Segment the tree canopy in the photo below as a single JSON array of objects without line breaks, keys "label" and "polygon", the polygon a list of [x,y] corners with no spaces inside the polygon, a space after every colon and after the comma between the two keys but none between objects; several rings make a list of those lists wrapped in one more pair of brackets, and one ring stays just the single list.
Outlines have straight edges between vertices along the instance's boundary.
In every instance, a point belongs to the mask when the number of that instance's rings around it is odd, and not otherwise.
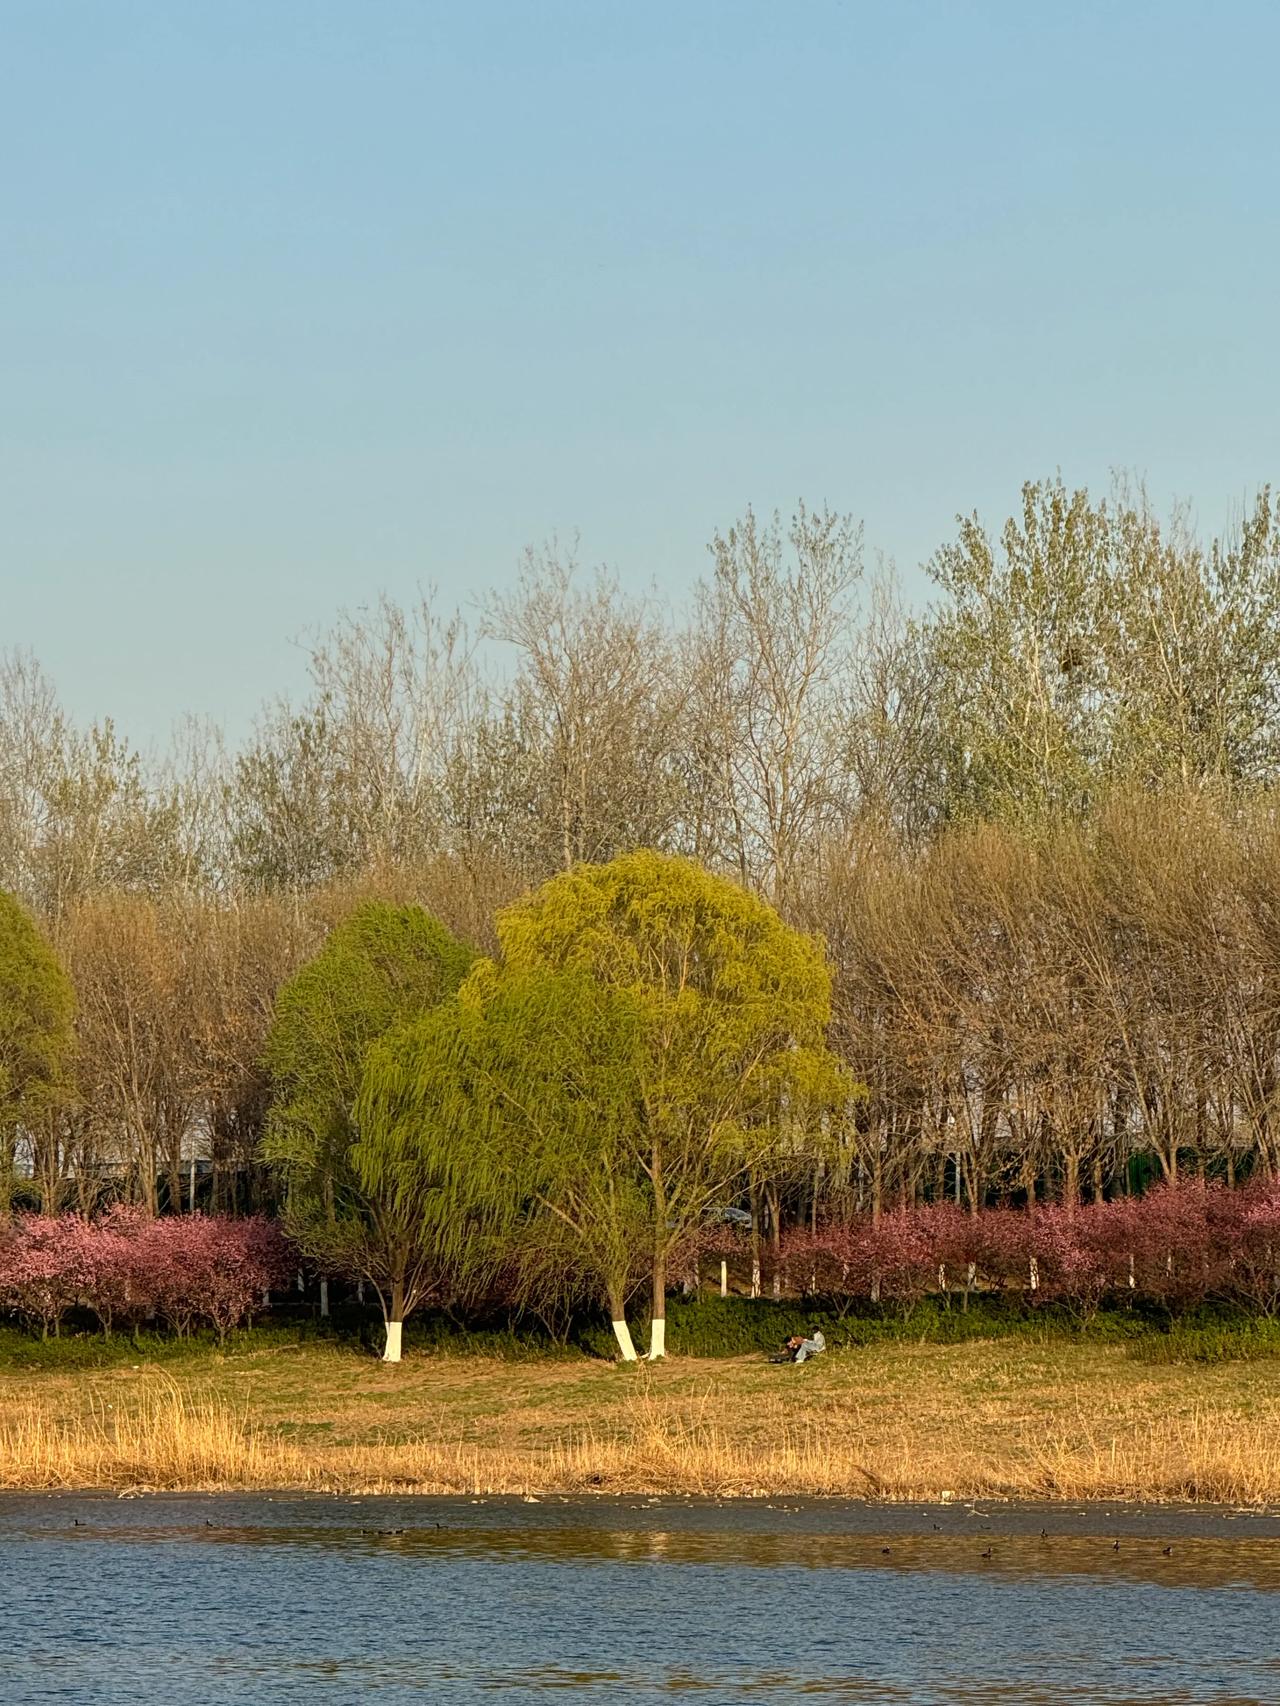
[{"label": "tree canopy", "polygon": [[265,1056],[277,1090],[267,1121],[264,1156],[284,1172],[289,1228],[304,1246],[372,1281],[383,1298],[389,1327],[388,1353],[398,1356],[399,1324],[426,1288],[426,1271],[419,1260],[418,1243],[376,1167],[358,1165],[352,1150],[361,1135],[355,1108],[369,1050],[380,1039],[447,1000],[458,989],[472,960],[471,952],[423,908],[372,901],[360,906],[331,932],[322,949],[281,988]]},{"label": "tree canopy", "polygon": [[54,952],[27,911],[14,897],[0,890],[0,1207],[8,1202],[16,1134],[51,1111],[69,1093],[69,1071],[74,1042],[74,996],[72,985]]},{"label": "tree canopy", "polygon": [[[643,1014],[631,994],[602,986],[583,972],[518,971],[480,962],[454,1003],[390,1036],[371,1053],[358,1112],[363,1137],[354,1154],[368,1191],[389,1193],[439,1261],[474,1264],[493,1241],[520,1270],[509,1278],[526,1305],[551,1314],[566,1291],[579,1289],[621,1323],[650,1242],[651,1194],[634,1164],[633,1125],[643,1082]],[[529,1262],[530,1255],[551,1243],[560,1254],[558,1263]]]},{"label": "tree canopy", "polygon": [[623,1123],[633,1173],[645,1181],[652,1257],[654,1330],[650,1355],[664,1354],[667,1257],[673,1246],[755,1163],[783,1145],[787,1128],[836,1114],[855,1091],[825,1042],[831,1015],[831,980],[820,941],[788,926],[766,902],[691,861],[641,849],[601,865],[582,865],[548,881],[534,895],[499,914],[498,934],[507,974],[574,973],[626,1000],[632,1019],[634,1088]]}]

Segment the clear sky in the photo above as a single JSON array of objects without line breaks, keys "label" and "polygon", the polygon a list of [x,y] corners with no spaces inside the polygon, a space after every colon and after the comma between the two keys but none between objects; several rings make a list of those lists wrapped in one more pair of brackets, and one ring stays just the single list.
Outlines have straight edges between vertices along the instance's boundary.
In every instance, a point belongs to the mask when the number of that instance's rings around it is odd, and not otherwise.
[{"label": "clear sky", "polygon": [[1275,3],[808,3],[419,0],[0,0],[0,644],[34,647],[78,716],[112,714],[140,741],[159,739],[182,710],[211,714],[242,735],[260,701],[303,679],[292,636],[385,589],[402,598],[428,582],[462,602],[510,579],[523,544],[580,531],[583,555],[677,597],[704,568],[706,538],[743,509],[825,502],[865,517],[869,546],[894,556],[910,581],[962,508],[998,522],[1028,476],[1101,484],[1116,465],[1146,473],[1155,498],[1190,497],[1209,526],[1276,472],[1280,9]]}]

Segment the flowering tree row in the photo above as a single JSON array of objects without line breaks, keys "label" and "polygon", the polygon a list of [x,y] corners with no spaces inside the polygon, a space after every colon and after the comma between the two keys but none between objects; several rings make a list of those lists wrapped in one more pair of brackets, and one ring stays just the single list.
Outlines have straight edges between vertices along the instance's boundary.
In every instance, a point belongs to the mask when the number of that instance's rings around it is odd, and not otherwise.
[{"label": "flowering tree row", "polygon": [[948,1203],[886,1213],[874,1224],[870,1217],[788,1232],[777,1245],[759,1246],[744,1231],[708,1228],[699,1250],[701,1278],[707,1278],[707,1261],[727,1260],[738,1278],[778,1294],[813,1294],[831,1298],[843,1309],[865,1300],[909,1309],[930,1293],[959,1298],[965,1307],[971,1293],[1018,1294],[1034,1305],[1056,1302],[1086,1321],[1108,1300],[1140,1299],[1182,1312],[1208,1300],[1231,1301],[1271,1317],[1280,1316],[1280,1181],[1262,1181],[1240,1189],[1195,1185],[1164,1185],[1143,1196],[1085,1205],[1042,1207],[1036,1211],[995,1208],[972,1215]]},{"label": "flowering tree row", "polygon": [[230,1330],[244,1322],[269,1288],[282,1284],[297,1263],[277,1226],[263,1219],[236,1220],[199,1216],[151,1219],[136,1210],[117,1207],[96,1221],[73,1215],[20,1217],[0,1228],[0,1311],[14,1314],[49,1334],[73,1308],[92,1311],[108,1336],[116,1327],[132,1329],[156,1319],[183,1337],[199,1324],[213,1327],[221,1342]]}]

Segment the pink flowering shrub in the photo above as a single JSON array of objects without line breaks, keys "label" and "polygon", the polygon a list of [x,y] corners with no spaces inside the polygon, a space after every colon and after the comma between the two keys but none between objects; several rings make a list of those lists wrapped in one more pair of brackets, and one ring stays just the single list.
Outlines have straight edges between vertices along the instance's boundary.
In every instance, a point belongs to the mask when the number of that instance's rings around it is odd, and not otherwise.
[{"label": "pink flowering shrub", "polygon": [[96,1315],[107,1337],[117,1326],[135,1330],[155,1311],[155,1289],[147,1255],[146,1238],[151,1224],[143,1210],[119,1204],[91,1226],[88,1242],[89,1269],[81,1301]]},{"label": "pink flowering shrub", "polygon": [[[950,1203],[886,1212],[875,1226],[868,1215],[786,1232],[782,1241],[781,1273],[784,1292],[826,1296],[842,1314],[859,1301],[895,1305],[906,1314],[930,1292],[967,1301],[973,1292],[1019,1295],[1032,1305],[1055,1304],[1087,1323],[1107,1301],[1140,1300],[1182,1314],[1209,1300],[1232,1301],[1280,1319],[1280,1181],[1261,1180],[1233,1190],[1197,1182],[1157,1186],[1142,1197],[1026,1209],[990,1208],[973,1215]],[[716,1225],[704,1234],[704,1255],[729,1260],[737,1278],[749,1268],[748,1239],[738,1230]],[[762,1247],[766,1283],[770,1252]],[[714,1273],[704,1259],[702,1279]]]},{"label": "pink flowering shrub", "polygon": [[[692,1279],[695,1274],[705,1283],[718,1282],[720,1263],[725,1261],[732,1285],[745,1289],[749,1284],[751,1269],[751,1240],[749,1230],[739,1225],[713,1220],[702,1225],[696,1233],[682,1243],[679,1264],[672,1263],[671,1274],[677,1280]],[[763,1238],[760,1243],[762,1264],[766,1258]]]},{"label": "pink flowering shrub", "polygon": [[107,1335],[117,1326],[135,1327],[154,1314],[182,1336],[201,1323],[211,1326],[222,1343],[228,1331],[245,1321],[266,1290],[284,1283],[293,1265],[286,1241],[273,1223],[260,1219],[234,1220],[196,1216],[150,1220],[134,1209],[116,1208],[94,1223],[78,1216],[25,1216],[0,1229],[0,1309],[39,1327],[43,1337],[54,1331],[71,1308],[82,1307],[95,1314]]},{"label": "pink flowering shrub", "polygon": [[291,1269],[287,1242],[273,1223],[260,1219],[234,1220],[196,1215],[153,1220],[141,1239],[144,1263],[157,1313],[182,1337],[199,1322],[213,1327],[221,1344],[230,1330],[246,1320],[265,1292],[285,1282]]},{"label": "pink flowering shrub", "polygon": [[78,1216],[29,1216],[21,1218],[10,1228],[0,1247],[0,1307],[39,1327],[43,1339],[52,1331],[56,1334],[64,1315],[75,1305],[93,1279],[92,1225]]},{"label": "pink flowering shrub", "polygon": [[1236,1300],[1257,1310],[1270,1320],[1280,1315],[1280,1181],[1269,1179],[1230,1194],[1234,1211],[1230,1241],[1223,1237],[1225,1216],[1219,1216],[1214,1230],[1227,1250],[1223,1278],[1224,1288]]},{"label": "pink flowering shrub", "polygon": [[860,1244],[863,1262],[871,1274],[874,1287],[881,1301],[895,1304],[905,1317],[938,1284],[939,1260],[931,1214],[926,1210],[903,1209],[883,1214],[878,1224],[865,1226]]},{"label": "pink flowering shrub", "polygon": [[1231,1295],[1228,1276],[1239,1239],[1245,1194],[1194,1183],[1158,1186],[1140,1198],[1113,1205],[1124,1216],[1123,1241],[1132,1262],[1132,1291],[1162,1305],[1180,1314],[1211,1298]]},{"label": "pink flowering shrub", "polygon": [[1107,1297],[1127,1290],[1130,1269],[1122,1205],[1104,1203],[1057,1205],[1042,1207],[1028,1223],[1030,1254],[1035,1260],[1037,1302],[1059,1303],[1085,1323],[1092,1319]]},{"label": "pink flowering shrub", "polygon": [[782,1272],[788,1289],[807,1291],[830,1297],[842,1314],[858,1298],[895,1304],[906,1314],[937,1284],[938,1261],[931,1211],[899,1210],[884,1214],[876,1225],[867,1217],[822,1226],[815,1232],[797,1229],[783,1240]]}]

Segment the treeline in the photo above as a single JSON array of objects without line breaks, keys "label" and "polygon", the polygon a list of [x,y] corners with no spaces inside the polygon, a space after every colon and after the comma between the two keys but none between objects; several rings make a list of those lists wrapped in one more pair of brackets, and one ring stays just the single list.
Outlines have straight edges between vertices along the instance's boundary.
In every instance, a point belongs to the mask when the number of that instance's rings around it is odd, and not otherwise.
[{"label": "treeline", "polygon": [[148,1206],[239,1212],[274,1206],[277,1185],[259,1161],[271,1090],[263,1057],[279,990],[363,898],[419,903],[477,950],[492,952],[499,909],[555,872],[645,846],[690,857],[768,900],[788,922],[824,937],[833,979],[831,1042],[866,1092],[839,1155],[800,1152],[743,1175],[740,1196],[767,1241],[789,1224],[958,1196],[962,1204],[1114,1196],[1146,1176],[1273,1170],[1280,1043],[1274,789],[1280,777],[1280,525],[1265,491],[1229,538],[1198,539],[1184,515],[1157,520],[1139,492],[1119,488],[1102,500],[1043,481],[998,532],[966,518],[929,564],[936,602],[913,615],[888,578],[865,575],[862,532],[851,518],[801,509],[788,524],[747,516],[712,539],[707,575],[680,617],[553,552],[530,555],[515,591],[487,603],[472,630],[427,602],[352,615],[310,647],[312,690],[298,703],[271,707],[240,751],[191,726],[162,761],[145,760],[109,722],[78,729],[31,658],[10,654],[0,671],[0,883],[34,912],[74,990],[74,1045],[63,1064],[62,1093],[5,1120],[2,1140],[22,1194],[47,1210],[123,1197]]}]

